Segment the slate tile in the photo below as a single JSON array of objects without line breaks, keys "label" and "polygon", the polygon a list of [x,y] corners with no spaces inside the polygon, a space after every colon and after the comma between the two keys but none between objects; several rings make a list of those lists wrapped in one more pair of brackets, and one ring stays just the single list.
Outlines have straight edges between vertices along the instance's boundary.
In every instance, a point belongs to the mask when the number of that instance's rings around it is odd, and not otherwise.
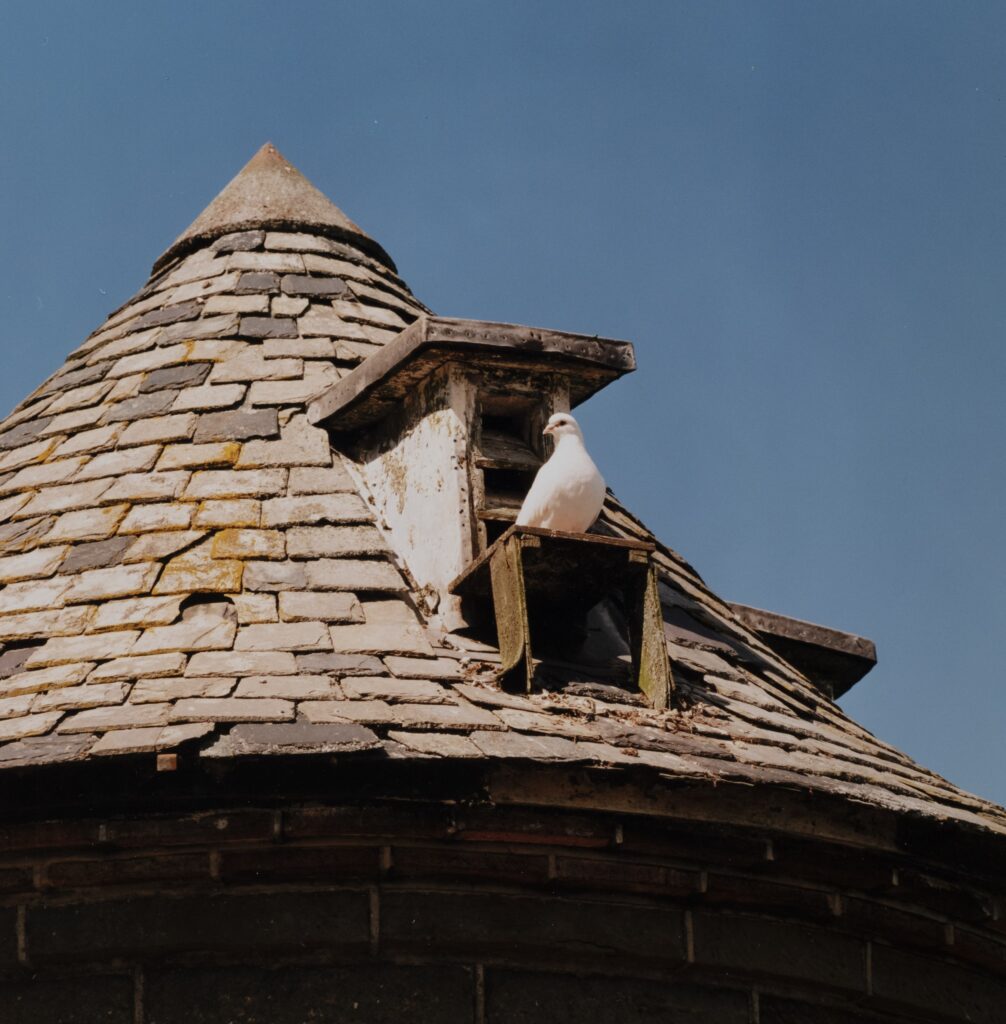
[{"label": "slate tile", "polygon": [[390,704],[403,703],[444,704],[452,704],[456,702],[448,689],[436,683],[423,680],[391,679],[380,677],[354,677],[342,678],[341,686],[344,693],[349,699],[364,700],[381,700]]},{"label": "slate tile", "polygon": [[[301,405],[312,401],[338,381],[338,370],[328,363],[312,362],[305,367],[304,376],[301,380],[288,379],[284,380],[257,380],[252,382],[249,396],[252,406],[278,406]],[[285,360],[272,360],[271,362],[285,362]]]},{"label": "slate tile", "polygon": [[146,393],[170,389],[178,389],[202,384],[212,368],[212,363],[192,363],[159,369],[149,374],[143,382],[140,388],[140,393]]},{"label": "slate tile", "polygon": [[[503,725],[492,713],[483,708],[468,704],[460,705],[397,703],[392,706],[392,714],[399,725],[407,728],[441,730],[482,730],[491,735],[490,731],[503,730]],[[484,750],[474,735],[472,740]],[[573,743],[563,740],[570,747],[575,747]]]},{"label": "slate tile", "polygon": [[129,691],[129,684],[121,682],[93,683],[60,689],[39,695],[35,700],[33,710],[38,711],[69,710],[80,710],[121,704],[125,699]]},{"label": "slate tile", "polygon": [[305,312],[309,305],[309,300],[304,297],[280,296],[272,299],[270,310],[272,317],[296,317]]},{"label": "slate tile", "polygon": [[405,591],[407,587],[401,575],[392,563],[382,560],[367,561],[358,559],[320,559],[303,563],[311,588],[322,590],[338,590]]},{"label": "slate tile", "polygon": [[263,244],[265,237],[265,231],[243,231],[225,235],[217,239],[211,246],[212,251],[220,255],[236,252],[251,251],[258,248]]},{"label": "slate tile", "polygon": [[0,764],[7,766],[64,762],[81,758],[92,745],[95,739],[93,735],[79,736],[43,736],[23,739],[0,746]]},{"label": "slate tile", "polygon": [[234,334],[237,324],[237,317],[232,315],[220,315],[212,317],[206,317],[197,321],[191,321],[175,324],[163,329],[158,341],[158,345],[168,345],[178,341],[190,341],[195,339],[219,338]]},{"label": "slate tile", "polygon": [[231,498],[272,496],[285,490],[288,472],[284,469],[261,469],[257,470],[203,470],[194,472],[184,494],[185,499],[190,501],[211,498]]},{"label": "slate tile", "polygon": [[116,565],[121,563],[123,554],[134,542],[134,537],[114,537],[107,540],[76,545],[60,567],[59,572],[63,574]]},{"label": "slate tile", "polygon": [[[170,300],[172,304],[180,303],[192,299],[204,299],[215,294],[228,292],[232,291],[238,280],[238,274],[235,272],[214,277],[209,279],[197,280],[178,287],[170,295]],[[204,302],[203,311],[204,318],[207,313]]]},{"label": "slate tile", "polygon": [[159,283],[162,288],[170,288],[196,281],[218,276],[224,273],[227,268],[227,258],[214,258],[214,254],[208,249],[202,249],[196,251],[187,257],[165,278]]},{"label": "slate tile", "polygon": [[0,721],[0,741],[15,740],[27,737],[41,735],[49,732],[63,716],[63,713],[53,711],[27,715],[20,718]]},{"label": "slate tile", "polygon": [[[94,661],[63,664],[45,669],[18,672],[5,679],[1,690],[6,697],[22,694],[34,694],[77,685],[83,682],[95,667]],[[30,652],[38,648],[26,648]]]},{"label": "slate tile", "polygon": [[141,679],[135,685],[130,698],[133,703],[159,703],[194,697],[227,697],[234,687],[236,679],[223,677],[166,677],[153,679]]},{"label": "slate tile", "polygon": [[160,677],[175,677],[181,675],[187,660],[186,654],[180,651],[115,658],[100,665],[90,673],[87,681],[89,685],[99,683],[137,679],[148,679]]},{"label": "slate tile", "polygon": [[[67,513],[55,521],[51,518],[41,521],[45,526],[46,535],[45,540],[51,544],[61,541],[86,541],[103,539],[115,532],[117,527],[127,512],[129,506],[124,504],[96,509],[89,508]],[[14,550],[14,538],[4,537],[4,530],[0,530],[0,544],[8,550]]]},{"label": "slate tile", "polygon": [[117,403],[106,413],[105,420],[108,423],[126,421],[133,421],[165,415],[171,408],[176,398],[174,391],[161,391],[143,395]]},{"label": "slate tile", "polygon": [[235,643],[235,651],[278,651],[285,650],[294,651],[331,650],[331,641],[328,635],[326,624],[320,621],[271,623],[244,626],[238,634]]},{"label": "slate tile", "polygon": [[243,625],[278,621],[276,595],[271,593],[261,593],[245,592],[231,596],[239,623]]},{"label": "slate tile", "polygon": [[303,753],[341,753],[377,749],[380,745],[378,738],[371,730],[356,724],[311,724],[298,722],[287,724],[260,724],[238,725],[204,752],[202,756],[215,757]]},{"label": "slate tile", "polygon": [[11,553],[29,548],[45,537],[55,520],[54,516],[44,516],[37,519],[21,519],[16,522],[9,522],[0,527],[0,548]]},{"label": "slate tile", "polygon": [[[289,481],[289,490],[291,495],[312,495],[342,492],[350,492],[356,497],[356,487],[346,470],[340,465],[330,468],[292,468]],[[343,517],[337,521],[345,521]],[[316,521],[325,521],[324,518]]]},{"label": "slate tile", "polygon": [[243,316],[240,321],[238,333],[242,336],[256,338],[293,338],[297,336],[296,322],[292,319],[287,318],[271,317]]},{"label": "slate tile", "polygon": [[219,385],[209,385],[184,389],[178,393],[172,411],[181,411],[194,410],[199,411],[221,409],[238,405],[244,396],[247,387],[242,384]]},{"label": "slate tile", "polygon": [[[119,447],[142,445],[154,442],[178,441],[190,438],[196,427],[197,417],[193,412],[152,418],[150,420],[134,422],[127,427],[119,440]],[[164,392],[168,397],[174,400],[174,392]]]},{"label": "slate tile", "polygon": [[250,272],[242,274],[235,288],[235,293],[239,295],[248,294],[275,293],[279,291],[279,278],[277,274],[272,272]]},{"label": "slate tile", "polygon": [[245,590],[256,592],[274,592],[288,590],[303,590],[307,586],[306,575],[303,563],[258,561],[246,563],[244,579]]},{"label": "slate tile", "polygon": [[245,252],[232,254],[227,261],[228,269],[235,270],[259,272],[304,273],[304,262],[302,256],[296,253],[261,253]]},{"label": "slate tile", "polygon": [[204,307],[206,314],[233,313],[268,313],[270,306],[268,295],[250,294],[248,295],[225,295],[211,296],[206,302]]},{"label": "slate tile", "polygon": [[190,659],[185,672],[185,676],[204,677],[215,676],[219,677],[263,675],[294,675],[297,670],[297,664],[291,652],[255,652],[209,651],[195,653]]},{"label": "slate tile", "polygon": [[422,754],[456,758],[484,758],[485,754],[466,737],[450,733],[415,733],[398,730],[392,730],[387,734],[390,739],[410,749]]},{"label": "slate tile", "polygon": [[270,231],[266,236],[264,244],[266,249],[299,253],[306,253],[310,252],[327,253],[333,252],[333,243],[328,238],[312,233]]},{"label": "slate tile", "polygon": [[9,649],[0,654],[0,679],[5,679],[21,671],[22,667],[37,647],[37,645],[32,645]]},{"label": "slate tile", "polygon": [[351,674],[356,675],[383,675],[385,670],[380,660],[376,657],[364,655],[328,653],[297,654],[297,671],[309,673],[325,673],[339,675]]},{"label": "slate tile", "polygon": [[91,633],[133,625],[147,627],[166,625],[174,622],[178,616],[181,597],[175,596],[164,597],[139,597],[120,600],[102,602],[98,607],[95,617],[88,628]]},{"label": "slate tile", "polygon": [[307,721],[320,724],[325,723],[353,722],[361,724],[392,724],[394,720],[390,707],[386,702],[378,700],[358,701],[328,699],[321,701],[302,701],[298,706],[298,711]]},{"label": "slate tile", "polygon": [[162,726],[167,725],[171,704],[157,704],[135,705],[127,704],[115,706],[94,708],[77,712],[62,720],[58,729],[60,734],[100,731],[138,727]]},{"label": "slate tile", "polygon": [[[532,736],[506,732],[480,731],[473,733],[470,737],[473,743],[489,757],[504,759],[555,761],[579,761],[590,760],[579,745],[567,739],[553,736]],[[398,709],[418,707],[401,705]],[[425,712],[435,708],[422,708]]]},{"label": "slate tile", "polygon": [[193,521],[194,527],[219,527],[250,528],[259,527],[261,518],[261,502],[256,499],[209,499],[199,505]]},{"label": "slate tile", "polygon": [[461,674],[456,661],[443,657],[427,659],[389,655],[385,659],[385,663],[394,675],[402,677],[448,680],[456,678]]},{"label": "slate tile", "polygon": [[282,289],[285,294],[302,296],[335,297],[350,297],[350,291],[345,281],[338,277],[314,277],[302,275],[285,275],[282,280]]},{"label": "slate tile", "polygon": [[59,546],[55,547],[36,548],[29,552],[0,558],[0,582],[9,583],[51,576],[67,553],[67,547]]},{"label": "slate tile", "polygon": [[296,358],[266,359],[262,348],[247,346],[245,350],[217,365],[210,377],[210,384],[221,384],[233,382],[246,384],[264,381],[299,380],[305,375],[305,367],[302,360]]},{"label": "slate tile", "polygon": [[12,429],[0,435],[0,450],[6,450],[16,448],[30,441],[42,433],[52,420],[53,416],[46,416],[20,424]]},{"label": "slate tile", "polygon": [[133,425],[124,431],[122,425],[114,424],[80,432],[72,435],[58,447],[52,457],[60,458],[80,452],[94,452],[111,447],[119,440],[124,441],[126,434],[135,427],[144,427],[143,423]]},{"label": "slate tile", "polygon": [[195,319],[201,314],[201,305],[193,300],[189,302],[150,311],[134,322],[133,331],[139,331],[151,327],[168,325],[181,321]]},{"label": "slate tile", "polygon": [[291,701],[274,698],[185,698],[175,703],[170,713],[172,722],[193,721],[244,721],[248,722],[289,721],[294,718],[295,706]]},{"label": "slate tile", "polygon": [[280,698],[300,701],[337,698],[341,695],[338,686],[329,675],[295,675],[293,676],[252,676],[242,679],[233,696],[240,698]]},{"label": "slate tile", "polygon": [[129,473],[146,472],[154,467],[161,449],[157,444],[142,447],[106,452],[91,459],[75,477],[75,481],[94,479],[116,476]]},{"label": "slate tile", "polygon": [[72,584],[65,597],[67,603],[81,603],[87,601],[99,601],[110,598],[119,598],[148,593],[162,568],[159,563],[138,563],[134,565],[89,570],[72,578]]},{"label": "slate tile", "polygon": [[279,593],[279,615],[285,621],[308,621],[320,619],[330,622],[349,623],[364,621],[364,613],[356,595],[350,592],[285,591]]},{"label": "slate tile", "polygon": [[[340,493],[296,496],[271,499],[263,503],[263,526],[299,526],[303,524],[323,524],[365,522],[370,518],[370,513],[358,494],[345,490]],[[384,550],[384,545],[376,547],[371,544],[367,550]]]},{"label": "slate tile", "polygon": [[196,425],[193,441],[197,443],[216,441],[240,441],[252,438],[264,438],[275,437],[279,435],[278,415],[276,409],[265,409],[252,412],[237,411],[212,413],[200,416]]},{"label": "slate tile", "polygon": [[23,614],[7,615],[0,618],[0,641],[20,641],[33,640],[41,636],[67,636],[81,633],[85,628],[94,610],[92,606],[79,606],[72,608],[60,608]]},{"label": "slate tile", "polygon": [[214,466],[224,466],[234,464],[240,453],[240,445],[234,442],[212,442],[205,444],[188,444],[170,445],[165,449],[158,462],[157,467],[159,471],[179,469],[204,468]]}]

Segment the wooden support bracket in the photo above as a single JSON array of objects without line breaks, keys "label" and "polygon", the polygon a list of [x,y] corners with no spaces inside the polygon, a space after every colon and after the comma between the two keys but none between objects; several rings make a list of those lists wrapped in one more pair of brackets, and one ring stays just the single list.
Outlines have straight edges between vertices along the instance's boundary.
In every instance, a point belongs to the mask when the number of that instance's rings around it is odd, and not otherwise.
[{"label": "wooden support bracket", "polygon": [[620,596],[627,618],[633,677],[654,708],[667,708],[673,686],[663,629],[652,544],[592,535],[571,534],[529,527],[511,527],[475,562],[451,584],[450,590],[463,598],[491,598],[501,656],[501,684],[507,689],[531,691],[536,667],[531,637],[576,629],[590,609],[606,597]]}]

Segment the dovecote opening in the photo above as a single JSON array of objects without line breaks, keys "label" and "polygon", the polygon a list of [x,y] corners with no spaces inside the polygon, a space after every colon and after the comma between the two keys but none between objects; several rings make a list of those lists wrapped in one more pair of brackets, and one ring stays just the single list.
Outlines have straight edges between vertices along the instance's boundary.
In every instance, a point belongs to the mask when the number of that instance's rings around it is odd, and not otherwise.
[{"label": "dovecote opening", "polygon": [[549,453],[542,442],[549,441],[541,432],[547,420],[542,401],[527,397],[487,393],[482,391],[478,394],[473,466],[476,476],[473,492],[474,515],[477,522],[478,551],[486,551],[515,520],[524,498],[538,470]]},{"label": "dovecote opening", "polygon": [[541,664],[548,662],[551,667],[600,666],[625,650],[629,678],[610,680],[640,689],[654,708],[667,708],[673,686],[665,641],[652,544],[620,538],[562,533],[540,528],[512,526],[451,584],[451,591],[464,601],[465,615],[477,634],[493,629],[501,657],[500,682],[505,689],[528,692],[535,688]]}]

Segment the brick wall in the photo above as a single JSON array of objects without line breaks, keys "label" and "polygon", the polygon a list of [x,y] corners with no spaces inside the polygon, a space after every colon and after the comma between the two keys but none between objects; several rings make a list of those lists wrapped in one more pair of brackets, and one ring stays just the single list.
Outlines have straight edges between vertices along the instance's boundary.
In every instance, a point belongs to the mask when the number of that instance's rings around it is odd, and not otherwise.
[{"label": "brick wall", "polygon": [[4,1024],[184,1024],[420,1021],[483,1024],[546,1022],[771,1024],[936,1021],[1000,1024],[1006,1017],[1006,921],[999,882],[963,874],[959,867],[904,859],[897,854],[752,831],[613,815],[413,803],[361,806],[298,805],[11,825],[0,831],[0,1017]]}]

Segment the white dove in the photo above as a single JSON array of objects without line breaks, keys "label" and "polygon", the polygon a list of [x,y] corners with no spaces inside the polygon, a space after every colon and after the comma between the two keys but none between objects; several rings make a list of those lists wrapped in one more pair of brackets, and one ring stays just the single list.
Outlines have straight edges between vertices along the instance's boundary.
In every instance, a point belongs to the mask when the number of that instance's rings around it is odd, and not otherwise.
[{"label": "white dove", "polygon": [[574,418],[567,413],[557,413],[551,416],[542,433],[552,435],[555,441],[554,453],[538,471],[519,512],[516,524],[574,533],[585,533],[600,513],[606,492],[605,482],[585,447],[581,430]]}]

